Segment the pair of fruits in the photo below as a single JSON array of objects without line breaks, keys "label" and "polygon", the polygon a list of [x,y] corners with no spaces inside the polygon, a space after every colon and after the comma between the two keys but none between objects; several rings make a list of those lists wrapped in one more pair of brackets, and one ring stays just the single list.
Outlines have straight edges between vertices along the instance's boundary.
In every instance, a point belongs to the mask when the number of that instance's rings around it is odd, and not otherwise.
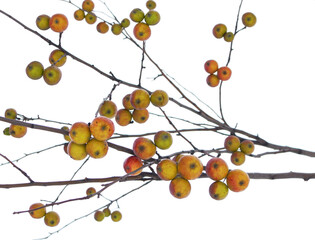
[{"label": "pair of fruits", "polygon": [[26,73],[29,78],[33,80],[38,80],[43,77],[44,80],[46,84],[50,85],[54,85],[58,84],[61,79],[62,75],[62,73],[60,69],[65,63],[67,59],[67,58],[66,54],[62,51],[58,49],[55,49],[50,53],[49,58],[50,66],[46,68],[38,61],[33,61],[28,64],[26,68]]},{"label": "pair of fruits", "polygon": [[[88,155],[94,158],[102,158],[107,155],[108,149],[108,145],[106,141],[113,135],[115,128],[113,123],[110,119],[103,116],[95,117],[92,122],[88,124],[84,122],[77,122],[73,124],[69,130],[69,138],[65,136],[65,139],[69,141],[66,145],[66,152],[72,159],[77,160],[82,160]],[[67,127],[62,127],[66,130],[67,130]]]},{"label": "pair of fruits", "polygon": [[123,99],[122,102],[124,108],[118,110],[115,117],[116,122],[121,126],[126,126],[130,123],[132,119],[138,123],[145,123],[149,117],[149,113],[147,109],[151,102],[155,107],[163,107],[167,104],[169,99],[168,95],[165,91],[161,90],[156,90],[150,95],[146,90],[142,89],[136,89],[131,94],[127,94]]},{"label": "pair of fruits", "polygon": [[[16,138],[20,138],[26,135],[27,131],[27,127],[13,124],[11,124],[10,127],[6,127],[3,131],[3,134],[8,136],[12,135],[11,136]],[[5,112],[5,118],[12,119],[16,119],[17,117],[17,111],[13,108],[7,108]]]},{"label": "pair of fruits", "polygon": [[68,27],[69,22],[68,21],[67,17],[63,14],[59,13],[52,15],[51,17],[45,14],[39,15],[36,19],[36,23],[37,27],[41,30],[46,30],[50,29],[54,31],[55,32],[61,33],[65,31]]},{"label": "pair of fruits", "polygon": [[60,217],[58,213],[54,211],[52,211],[46,212],[46,207],[41,203],[33,203],[29,208],[29,213],[32,218],[37,219],[44,218],[44,222],[47,226],[52,227],[56,226],[58,225],[60,221]]},{"label": "pair of fruits", "polygon": [[160,21],[160,15],[158,11],[154,10],[156,8],[156,4],[154,1],[150,0],[146,2],[146,7],[148,8],[148,12],[146,13],[141,9],[140,8],[136,8],[131,11],[129,16],[132,21],[137,23],[134,27],[133,32],[137,40],[144,41],[150,38],[151,34],[151,30],[150,26],[157,25]]},{"label": "pair of fruits", "polygon": [[223,66],[219,68],[217,61],[213,60],[207,60],[204,65],[204,67],[205,71],[209,74],[206,79],[207,84],[212,87],[215,87],[219,85],[220,81],[226,81],[230,79],[232,72],[230,68],[226,66]]}]

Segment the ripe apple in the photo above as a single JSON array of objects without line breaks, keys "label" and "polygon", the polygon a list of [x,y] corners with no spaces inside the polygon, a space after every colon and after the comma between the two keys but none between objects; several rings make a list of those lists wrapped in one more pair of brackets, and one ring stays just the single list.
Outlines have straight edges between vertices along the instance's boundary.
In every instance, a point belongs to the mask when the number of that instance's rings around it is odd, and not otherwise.
[{"label": "ripe apple", "polygon": [[244,13],[242,16],[242,20],[243,24],[247,27],[251,27],[255,25],[257,20],[256,16],[252,13],[250,12],[246,12],[248,13]]},{"label": "ripe apple", "polygon": [[113,222],[117,222],[121,220],[122,219],[122,215],[120,211],[116,210],[117,211],[113,211],[111,214],[111,218]]},{"label": "ripe apple", "polygon": [[51,64],[57,66],[55,67],[60,67],[64,65],[67,59],[67,58],[66,54],[62,51],[58,49],[56,49],[52,51],[49,57],[49,61]]},{"label": "ripe apple", "polygon": [[156,2],[152,0],[148,0],[146,3],[146,7],[150,10],[152,10],[156,8]]},{"label": "ripe apple", "polygon": [[96,15],[94,14],[95,13],[89,12],[85,15],[85,19],[87,23],[91,25],[95,23],[97,19]]},{"label": "ripe apple", "polygon": [[17,138],[21,138],[26,135],[27,131],[27,127],[23,126],[22,126],[11,124],[9,128],[9,132],[11,136]]},{"label": "ripe apple", "polygon": [[240,146],[240,141],[238,137],[234,135],[229,135],[231,136],[226,137],[224,143],[224,147],[225,147],[227,151],[233,152],[237,151]]},{"label": "ripe apple", "polygon": [[97,158],[102,158],[107,155],[108,149],[108,145],[106,141],[100,141],[94,138],[93,138],[89,140],[86,145],[86,150],[87,154],[89,154],[92,158],[99,159]]},{"label": "ripe apple", "polygon": [[224,40],[227,42],[232,42],[234,38],[234,34],[231,32],[226,32],[224,35]]},{"label": "ripe apple", "polygon": [[150,96],[148,92],[146,90],[142,89],[135,89],[130,95],[130,102],[134,109],[144,109],[148,107],[150,103]]},{"label": "ripe apple", "polygon": [[96,189],[93,187],[89,187],[86,191],[86,195],[88,196],[92,195],[96,193]]},{"label": "ripe apple", "polygon": [[239,169],[234,169],[236,170],[231,170],[228,174],[226,179],[227,181],[227,185],[230,190],[235,192],[239,192],[244,190],[248,187],[250,180],[250,179],[247,173]]},{"label": "ripe apple", "polygon": [[212,183],[209,188],[209,193],[212,198],[216,200],[221,200],[225,198],[228,194],[228,188],[226,184],[220,181],[216,181]]},{"label": "ripe apple", "polygon": [[101,116],[104,116],[111,119],[111,118],[115,117],[117,111],[117,107],[115,103],[113,101],[109,100],[105,100],[99,107],[99,109],[98,111]]},{"label": "ripe apple", "polygon": [[72,141],[71,140],[68,144],[67,151],[68,155],[73,159],[76,160],[80,160],[84,159],[87,155],[86,148],[86,144],[78,144]]},{"label": "ripe apple", "polygon": [[82,9],[88,12],[89,12],[93,11],[94,7],[95,6],[93,1],[91,0],[84,0],[82,3]]},{"label": "ripe apple", "polygon": [[205,170],[207,175],[213,180],[217,181],[221,180],[227,176],[229,170],[227,164],[223,159],[215,157],[216,158],[211,158],[207,163]]},{"label": "ripe apple", "polygon": [[129,110],[133,110],[135,108],[131,105],[130,100],[130,94],[126,94],[128,95],[125,95],[122,101],[122,103],[125,109]]},{"label": "ripe apple", "polygon": [[218,69],[218,65],[217,61],[213,60],[207,60],[204,65],[204,68],[206,72],[210,74],[214,74]]},{"label": "ripe apple", "polygon": [[121,26],[124,28],[125,28],[129,27],[130,23],[130,20],[128,18],[124,18],[121,22]]},{"label": "ripe apple", "polygon": [[243,164],[245,161],[245,154],[242,152],[240,151],[236,151],[232,153],[231,156],[231,161],[233,164],[238,166]]},{"label": "ripe apple", "polygon": [[156,90],[151,94],[150,99],[151,103],[155,106],[158,107],[162,107],[166,105],[168,103],[169,99],[168,95],[165,91],[161,90]]},{"label": "ripe apple", "polygon": [[5,110],[5,118],[12,119],[16,119],[17,115],[17,114],[16,110],[12,108],[9,108]]},{"label": "ripe apple", "polygon": [[181,157],[178,163],[178,173],[184,178],[188,180],[192,180],[198,178],[201,174],[203,170],[203,165],[199,158],[193,155],[186,155],[182,157]]},{"label": "ripe apple", "polygon": [[156,171],[159,177],[163,180],[170,180],[174,179],[177,175],[177,166],[176,162],[170,159],[163,159],[157,164]]},{"label": "ripe apple", "polygon": [[44,70],[43,77],[45,82],[49,85],[56,85],[61,80],[62,74],[62,73],[58,67],[54,66],[49,66]]},{"label": "ripe apple", "polygon": [[101,22],[97,24],[97,28],[96,26],[98,32],[104,34],[108,32],[109,28],[108,24],[105,22]]},{"label": "ripe apple", "polygon": [[49,25],[50,17],[48,15],[44,14],[40,15],[36,18],[36,23],[37,27],[41,30],[47,30],[51,27]]},{"label": "ripe apple", "polygon": [[[29,208],[29,214],[30,214],[32,218],[38,219],[44,217],[46,213],[46,207],[45,209],[44,204],[40,203],[36,203],[32,204]],[[35,209],[37,210],[32,210]],[[37,209],[38,208],[40,209]]]},{"label": "ripe apple", "polygon": [[191,189],[191,185],[189,181],[187,179],[177,176],[170,182],[169,187],[170,193],[176,198],[181,199],[187,197],[190,193]]},{"label": "ripe apple", "polygon": [[150,38],[151,34],[151,30],[149,25],[145,23],[141,22],[138,22],[134,27],[133,31],[135,38],[141,41],[144,41]]},{"label": "ripe apple", "polygon": [[90,140],[91,134],[89,125],[84,122],[77,122],[73,124],[70,129],[69,132],[70,139],[74,142],[78,144],[84,144],[88,142]]},{"label": "ripe apple", "polygon": [[103,211],[98,210],[96,211],[95,211],[94,215],[94,219],[99,222],[103,221],[103,220],[105,217],[105,215]]},{"label": "ripe apple", "polygon": [[241,142],[240,147],[241,150],[244,154],[248,155],[252,154],[255,148],[255,147],[254,143],[250,140],[245,140]]},{"label": "ripe apple", "polygon": [[149,25],[154,25],[158,24],[160,20],[160,16],[159,12],[158,12],[154,10],[150,10],[146,13],[145,18],[145,22]]},{"label": "ripe apple", "polygon": [[132,115],[133,120],[136,122],[141,124],[146,122],[147,121],[149,117],[149,113],[147,109],[134,109]]},{"label": "ripe apple", "polygon": [[141,9],[137,8],[133,9],[130,13],[130,19],[135,22],[140,22],[144,19],[145,15],[143,11]]},{"label": "ripe apple", "polygon": [[108,139],[113,135],[115,128],[113,123],[110,119],[103,116],[99,116],[99,117],[94,118],[90,125],[90,129],[91,133],[94,137],[96,139],[100,141],[104,141]]},{"label": "ripe apple", "polygon": [[85,17],[85,12],[81,9],[79,9],[75,11],[74,14],[74,18],[79,21],[82,21]]},{"label": "ripe apple", "polygon": [[57,13],[59,14],[54,14],[50,19],[49,24],[50,28],[55,32],[59,32],[60,33],[66,30],[68,26],[68,21],[67,17],[63,14]]},{"label": "ripe apple", "polygon": [[104,208],[103,210],[105,217],[109,217],[111,214],[111,210],[107,207],[108,208]]},{"label": "ripe apple", "polygon": [[132,115],[129,110],[125,109],[122,109],[118,110],[115,116],[115,119],[117,123],[121,126],[126,126],[130,123],[132,119]]},{"label": "ripe apple", "polygon": [[40,79],[43,75],[44,71],[44,67],[43,66],[40,62],[36,61],[32,61],[34,62],[29,63],[26,68],[26,73],[28,77],[34,80],[36,80]]},{"label": "ripe apple", "polygon": [[123,29],[121,25],[116,23],[112,25],[111,30],[114,35],[118,35],[121,34],[121,33]]},{"label": "ripe apple", "polygon": [[49,211],[51,212],[47,212],[44,218],[44,221],[47,226],[53,227],[58,225],[60,221],[60,218],[57,212],[53,211]]},{"label": "ripe apple", "polygon": [[156,152],[156,147],[154,143],[149,139],[144,137],[140,137],[136,139],[133,144],[133,151],[135,155],[144,160],[147,160],[154,156]]},{"label": "ripe apple", "polygon": [[212,31],[213,35],[217,38],[220,39],[218,38],[222,38],[227,31],[227,29],[226,25],[222,24],[219,24],[215,25]]},{"label": "ripe apple", "polygon": [[170,148],[173,142],[172,136],[169,132],[165,131],[158,131],[154,136],[154,142],[157,147],[164,150]]},{"label": "ripe apple", "polygon": [[[123,166],[124,169],[126,173],[131,173],[129,172],[137,171],[135,172],[131,174],[130,175],[134,176],[139,175],[142,171],[143,162],[142,161],[139,157],[135,156],[130,156],[124,161]],[[138,169],[140,170],[136,171]],[[140,169],[138,168],[142,168]]]},{"label": "ripe apple", "polygon": [[225,81],[230,79],[232,72],[230,68],[226,66],[222,67],[220,67],[217,72],[217,75],[220,80]]},{"label": "ripe apple", "polygon": [[211,74],[207,76],[206,80],[207,84],[211,87],[215,87],[219,85],[220,81],[220,80],[217,75],[213,74]]}]

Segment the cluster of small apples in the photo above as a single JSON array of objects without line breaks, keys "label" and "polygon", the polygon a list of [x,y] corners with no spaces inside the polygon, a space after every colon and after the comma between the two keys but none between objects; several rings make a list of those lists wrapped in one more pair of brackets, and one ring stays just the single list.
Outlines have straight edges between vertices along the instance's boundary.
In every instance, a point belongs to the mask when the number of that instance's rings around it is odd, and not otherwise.
[{"label": "cluster of small apples", "polygon": [[[27,127],[13,124],[12,124],[8,127],[7,127],[3,130],[3,134],[9,136],[11,136],[17,138],[21,138],[26,135],[27,131]],[[7,108],[5,112],[5,118],[12,119],[16,119],[17,117],[17,111],[13,108]]]},{"label": "cluster of small apples", "polygon": [[138,8],[133,9],[130,13],[130,19],[135,22],[137,23],[134,27],[133,31],[135,38],[141,41],[144,41],[150,38],[151,34],[151,30],[150,26],[157,25],[160,21],[160,16],[159,12],[155,10],[156,6],[156,2],[151,0],[146,1],[146,6],[148,10],[147,14],[146,12],[145,14],[142,9]]},{"label": "cluster of small apples", "polygon": [[61,79],[62,75],[62,73],[60,69],[66,62],[67,58],[66,54],[62,51],[58,49],[54,49],[50,54],[48,59],[51,65],[45,68],[44,67],[41,62],[37,61],[33,61],[28,64],[26,68],[26,73],[29,78],[33,80],[37,80],[43,78],[46,84],[50,85],[54,85],[58,84]]},{"label": "cluster of small apples", "polygon": [[103,116],[99,116],[94,118],[92,122],[88,124],[84,122],[77,122],[73,124],[70,129],[66,126],[62,127],[65,131],[69,131],[69,135],[64,135],[64,138],[69,142],[64,145],[65,152],[73,159],[76,160],[81,160],[89,156],[96,159],[105,157],[108,151],[108,146],[107,141],[113,134],[115,129],[114,124],[109,118]]},{"label": "cluster of small apples", "polygon": [[[100,222],[104,220],[105,218],[110,216],[113,222],[117,222],[121,220],[122,219],[122,215],[120,211],[116,210],[112,212],[111,211],[111,210],[107,207],[102,210],[99,210],[95,211],[94,215],[94,219],[98,222]],[[89,187],[86,191],[86,195],[88,196],[96,194],[96,189],[93,187]]]},{"label": "cluster of small apples", "polygon": [[44,222],[47,226],[52,227],[56,226],[58,225],[60,221],[60,217],[58,213],[54,211],[52,211],[46,212],[46,207],[41,203],[33,203],[29,208],[29,213],[32,218],[37,219],[44,218]]},{"label": "cluster of small apples", "polygon": [[230,79],[232,72],[230,68],[226,66],[223,66],[219,68],[218,65],[217,61],[213,60],[207,60],[204,65],[204,67],[205,71],[209,74],[206,79],[207,84],[212,87],[215,87],[219,85],[220,81],[226,81]]},{"label": "cluster of small apples", "polygon": [[[228,42],[232,42],[234,38],[234,33],[232,32],[228,32],[225,24],[219,23],[221,24],[216,24],[213,28],[212,32],[215,37],[219,39],[224,38],[225,41]],[[245,27],[251,27],[255,25],[257,20],[256,16],[252,13],[251,12],[247,12],[242,15],[242,21]]]}]

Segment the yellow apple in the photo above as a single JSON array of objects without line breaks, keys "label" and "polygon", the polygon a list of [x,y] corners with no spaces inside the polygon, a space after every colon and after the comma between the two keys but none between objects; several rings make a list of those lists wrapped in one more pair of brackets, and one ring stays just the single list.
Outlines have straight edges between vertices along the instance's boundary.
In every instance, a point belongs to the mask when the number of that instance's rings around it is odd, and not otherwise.
[{"label": "yellow apple", "polygon": [[44,71],[44,67],[43,66],[40,62],[36,61],[32,61],[34,62],[29,63],[26,68],[26,73],[28,77],[34,80],[36,80],[40,79],[43,75]]},{"label": "yellow apple", "polygon": [[178,176],[174,178],[174,179],[170,181],[169,188],[171,194],[176,198],[181,199],[187,197],[190,193],[191,189],[191,185],[189,181],[186,179]]},{"label": "yellow apple", "polygon": [[69,135],[72,141],[78,144],[84,144],[86,143],[90,140],[91,134],[89,125],[83,122],[75,122],[71,127],[69,131]]},{"label": "yellow apple", "polygon": [[86,150],[87,154],[89,154],[92,158],[99,159],[97,158],[102,158],[107,155],[108,149],[108,145],[106,141],[100,141],[94,138],[93,138],[89,140],[86,145]]},{"label": "yellow apple", "polygon": [[156,171],[159,177],[163,180],[170,180],[174,179],[177,175],[178,171],[176,162],[170,159],[163,159],[157,164]]},{"label": "yellow apple", "polygon": [[157,147],[164,150],[170,148],[173,142],[172,136],[169,132],[165,131],[158,131],[154,136],[154,142]]},{"label": "yellow apple", "polygon": [[[44,217],[46,213],[46,207],[45,209],[44,204],[40,203],[36,203],[32,204],[29,208],[29,214],[30,214],[32,218],[38,219]],[[40,209],[37,209],[38,208]],[[34,210],[35,209],[37,210]]]},{"label": "yellow apple", "polygon": [[60,221],[60,218],[57,212],[53,211],[49,211],[51,212],[47,212],[44,218],[44,221],[47,226],[53,227],[58,225]]}]

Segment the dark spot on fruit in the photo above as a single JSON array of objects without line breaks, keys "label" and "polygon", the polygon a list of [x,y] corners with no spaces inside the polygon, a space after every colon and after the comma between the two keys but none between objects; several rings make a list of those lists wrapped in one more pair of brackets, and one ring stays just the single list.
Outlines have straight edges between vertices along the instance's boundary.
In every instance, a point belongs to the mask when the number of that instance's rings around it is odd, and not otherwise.
[{"label": "dark spot on fruit", "polygon": [[143,36],[145,34],[143,32],[139,32],[139,36]]},{"label": "dark spot on fruit", "polygon": [[49,77],[53,77],[53,73],[51,72],[49,72],[48,75]]},{"label": "dark spot on fruit", "polygon": [[140,99],[136,99],[135,102],[136,104],[140,104],[141,100]]},{"label": "dark spot on fruit", "polygon": [[224,70],[223,73],[223,75],[226,75],[227,73],[228,72]]},{"label": "dark spot on fruit", "polygon": [[139,146],[139,149],[141,152],[145,150],[145,146],[141,146],[143,145]]},{"label": "dark spot on fruit", "polygon": [[212,196],[216,199],[218,199],[219,198],[219,194],[215,194]]},{"label": "dark spot on fruit", "polygon": [[71,134],[75,136],[76,135],[76,131],[72,131]]},{"label": "dark spot on fruit", "polygon": [[59,24],[59,20],[57,18],[55,21],[56,24]]},{"label": "dark spot on fruit", "polygon": [[196,168],[196,164],[195,163],[191,163],[190,165],[190,169],[195,169]]},{"label": "dark spot on fruit", "polygon": [[101,129],[103,131],[107,130],[106,129],[106,126],[102,126]]},{"label": "dark spot on fruit", "polygon": [[214,163],[213,166],[214,169],[216,169],[220,166],[216,163]]},{"label": "dark spot on fruit", "polygon": [[181,193],[180,192],[176,192],[176,196],[179,197],[181,197]]},{"label": "dark spot on fruit", "polygon": [[95,151],[94,153],[97,157],[100,153],[99,151]]},{"label": "dark spot on fruit", "polygon": [[106,112],[107,114],[111,114],[111,110],[108,109]]},{"label": "dark spot on fruit", "polygon": [[245,183],[242,179],[239,183],[240,186],[244,185]]},{"label": "dark spot on fruit", "polygon": [[54,225],[55,221],[53,220],[51,220],[50,223],[52,225]]},{"label": "dark spot on fruit", "polygon": [[142,116],[141,119],[143,121],[147,118],[144,116]]},{"label": "dark spot on fruit", "polygon": [[158,100],[161,101],[164,99],[162,97],[158,97]]},{"label": "dark spot on fruit", "polygon": [[235,158],[235,162],[239,162],[239,159],[237,158]]}]

